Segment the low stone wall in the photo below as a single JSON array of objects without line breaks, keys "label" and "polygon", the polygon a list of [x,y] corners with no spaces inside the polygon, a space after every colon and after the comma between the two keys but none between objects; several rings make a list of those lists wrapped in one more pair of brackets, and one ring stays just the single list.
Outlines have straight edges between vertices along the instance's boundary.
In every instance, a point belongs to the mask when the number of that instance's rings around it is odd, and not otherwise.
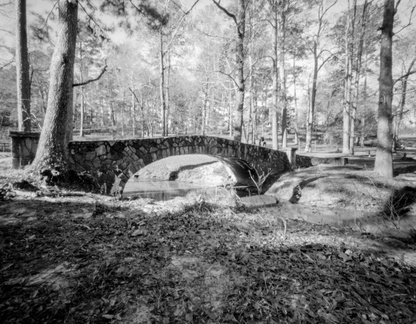
[{"label": "low stone wall", "polygon": [[31,164],[35,157],[40,135],[40,133],[33,133],[14,131],[10,131],[9,135],[12,140],[12,145],[11,149],[12,155],[12,166],[14,169],[18,169],[30,164]]},{"label": "low stone wall", "polygon": [[[226,157],[233,157],[245,160],[260,172],[281,174],[292,169],[286,153],[262,147],[221,138],[201,136],[182,136],[175,137],[140,139],[109,141],[96,141],[92,142],[82,141],[74,141],[69,144],[70,154],[70,162],[73,169],[80,172],[85,171],[91,174],[106,193],[111,194],[121,191],[128,179],[141,168],[157,160],[171,156],[185,154],[201,154],[220,155]],[[297,164],[300,159],[296,158]]]},{"label": "low stone wall", "polygon": [[305,168],[313,166],[311,158],[307,156],[296,155],[296,168]]}]

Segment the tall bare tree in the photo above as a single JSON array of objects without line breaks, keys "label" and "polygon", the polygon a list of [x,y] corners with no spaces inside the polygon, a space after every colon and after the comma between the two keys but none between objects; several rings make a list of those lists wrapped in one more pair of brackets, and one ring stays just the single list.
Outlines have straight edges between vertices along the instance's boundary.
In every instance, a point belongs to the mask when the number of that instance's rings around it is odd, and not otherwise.
[{"label": "tall bare tree", "polygon": [[246,12],[249,1],[242,0],[238,0],[238,4],[237,13],[231,13],[228,9],[221,5],[221,1],[213,0],[214,4],[229,17],[233,20],[236,28],[236,32],[237,36],[236,41],[236,55],[237,75],[235,82],[237,88],[236,101],[236,112],[233,126],[234,130],[234,140],[241,141],[244,121],[243,119],[244,107],[245,85],[244,60],[245,62],[245,48],[244,44],[246,20]]},{"label": "tall bare tree", "polygon": [[384,9],[383,22],[381,28],[380,70],[379,83],[379,98],[378,113],[377,136],[377,149],[375,161],[375,167],[374,171],[383,176],[389,178],[393,178],[392,139],[392,104],[393,90],[392,67],[393,60],[392,55],[392,49],[393,27],[395,10],[394,0],[385,0],[384,5]]},{"label": "tall bare tree", "polygon": [[313,65],[312,78],[310,92],[310,97],[307,118],[305,152],[311,152],[312,135],[314,124],[314,120],[316,100],[318,80],[318,76],[319,72],[332,56],[332,52],[324,58],[323,55],[329,51],[322,46],[322,38],[326,25],[325,17],[328,12],[337,2],[337,0],[332,1],[326,8],[324,0],[318,0],[318,6],[317,10],[318,18],[318,25],[316,33],[313,36],[312,44],[310,50],[313,56]]},{"label": "tall bare tree", "polygon": [[31,115],[30,106],[31,100],[30,96],[31,92],[29,67],[29,59],[27,42],[26,5],[26,0],[16,0],[16,59],[17,91],[17,101],[18,127],[19,131],[31,132]]}]

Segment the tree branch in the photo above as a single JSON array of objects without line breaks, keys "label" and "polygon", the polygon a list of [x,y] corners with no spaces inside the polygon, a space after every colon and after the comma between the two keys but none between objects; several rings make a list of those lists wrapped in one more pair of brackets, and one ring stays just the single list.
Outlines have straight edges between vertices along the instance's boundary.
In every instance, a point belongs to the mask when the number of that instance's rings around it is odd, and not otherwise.
[{"label": "tree branch", "polygon": [[101,72],[96,78],[87,80],[87,81],[79,83],[73,84],[72,87],[82,86],[96,81],[99,80],[106,71],[107,69],[107,65],[105,65]]},{"label": "tree branch", "polygon": [[15,34],[12,32],[5,29],[0,28],[0,31],[3,32],[9,33],[9,34],[14,36]]},{"label": "tree branch", "polygon": [[138,104],[141,106],[140,102],[137,96],[133,90],[129,87],[128,88],[134,96]]},{"label": "tree branch", "polygon": [[93,21],[97,27],[101,30],[102,34],[102,35],[105,39],[109,39],[106,36],[106,34],[102,27],[98,24],[96,20],[90,15],[80,1],[78,2],[80,6],[85,13],[89,18],[89,19]]},{"label": "tree branch", "polygon": [[213,0],[213,3],[228,16],[233,19],[236,24],[238,25],[237,19],[235,14],[230,13],[227,9],[220,4],[220,0],[219,1]]},{"label": "tree branch", "polygon": [[237,87],[238,89],[239,85],[238,83],[235,79],[235,78],[232,77],[232,74],[230,74],[217,70],[219,71],[212,71],[214,72],[222,74],[230,78]]},{"label": "tree branch", "polygon": [[4,64],[5,65],[0,66],[0,70],[1,70],[14,62],[14,59],[9,62]]},{"label": "tree branch", "polygon": [[189,14],[200,0],[196,0],[189,10],[187,11],[183,10],[181,6],[179,5],[174,1],[171,2],[178,7],[185,15]]},{"label": "tree branch", "polygon": [[[407,79],[410,75],[412,75],[416,73],[416,70],[411,70],[413,71],[409,71],[405,74],[396,79],[393,84],[395,84],[403,79]],[[415,62],[415,58],[412,62],[411,67]]]},{"label": "tree branch", "polygon": [[[408,27],[412,25],[412,21],[415,9],[416,9],[416,5],[412,7],[409,17],[409,19],[408,23],[404,26],[398,31],[394,33],[396,35],[400,33],[402,31]],[[397,7],[399,5],[400,1],[397,3]],[[397,8],[396,6],[396,10],[397,12]]]}]

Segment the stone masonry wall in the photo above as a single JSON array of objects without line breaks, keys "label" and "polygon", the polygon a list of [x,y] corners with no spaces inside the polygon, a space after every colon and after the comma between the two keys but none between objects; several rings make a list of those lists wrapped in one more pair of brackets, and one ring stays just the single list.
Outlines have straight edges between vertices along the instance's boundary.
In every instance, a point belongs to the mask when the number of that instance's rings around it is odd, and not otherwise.
[{"label": "stone masonry wall", "polygon": [[[270,149],[258,146],[246,144],[222,138],[199,136],[174,137],[107,141],[96,141],[92,142],[82,141],[74,141],[69,144],[71,167],[77,171],[90,173],[92,177],[96,179],[103,192],[111,195],[121,191],[125,184],[131,176],[143,167],[157,160],[170,156],[186,154],[202,154],[219,155],[243,159],[258,170],[278,174],[291,170],[291,166],[285,152]],[[299,160],[297,156],[296,163],[305,164],[304,159]]]},{"label": "stone masonry wall", "polygon": [[311,167],[312,165],[311,158],[306,156],[296,155],[296,168],[304,168]]},{"label": "stone masonry wall", "polygon": [[39,140],[40,133],[31,133],[16,131],[11,131],[9,135],[12,140],[12,145],[11,149],[12,153],[12,166],[14,169],[18,169],[29,164],[31,164],[35,157]]}]

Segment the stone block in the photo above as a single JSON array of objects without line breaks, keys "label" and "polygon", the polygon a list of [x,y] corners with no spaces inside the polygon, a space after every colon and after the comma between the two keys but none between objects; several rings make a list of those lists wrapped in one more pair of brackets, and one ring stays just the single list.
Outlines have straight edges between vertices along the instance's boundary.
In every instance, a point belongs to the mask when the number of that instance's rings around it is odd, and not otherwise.
[{"label": "stone block", "polygon": [[145,163],[144,163],[143,159],[139,159],[137,162],[137,163],[140,167],[141,168],[145,167]]},{"label": "stone block", "polygon": [[85,160],[90,161],[94,160],[94,159],[96,156],[96,152],[94,151],[90,152],[86,152],[85,156]]},{"label": "stone block", "polygon": [[96,148],[95,151],[97,156],[106,155],[107,153],[106,146],[103,144],[102,144]]},{"label": "stone block", "polygon": [[149,153],[149,152],[143,145],[140,149],[140,153],[143,155],[145,155]]}]

